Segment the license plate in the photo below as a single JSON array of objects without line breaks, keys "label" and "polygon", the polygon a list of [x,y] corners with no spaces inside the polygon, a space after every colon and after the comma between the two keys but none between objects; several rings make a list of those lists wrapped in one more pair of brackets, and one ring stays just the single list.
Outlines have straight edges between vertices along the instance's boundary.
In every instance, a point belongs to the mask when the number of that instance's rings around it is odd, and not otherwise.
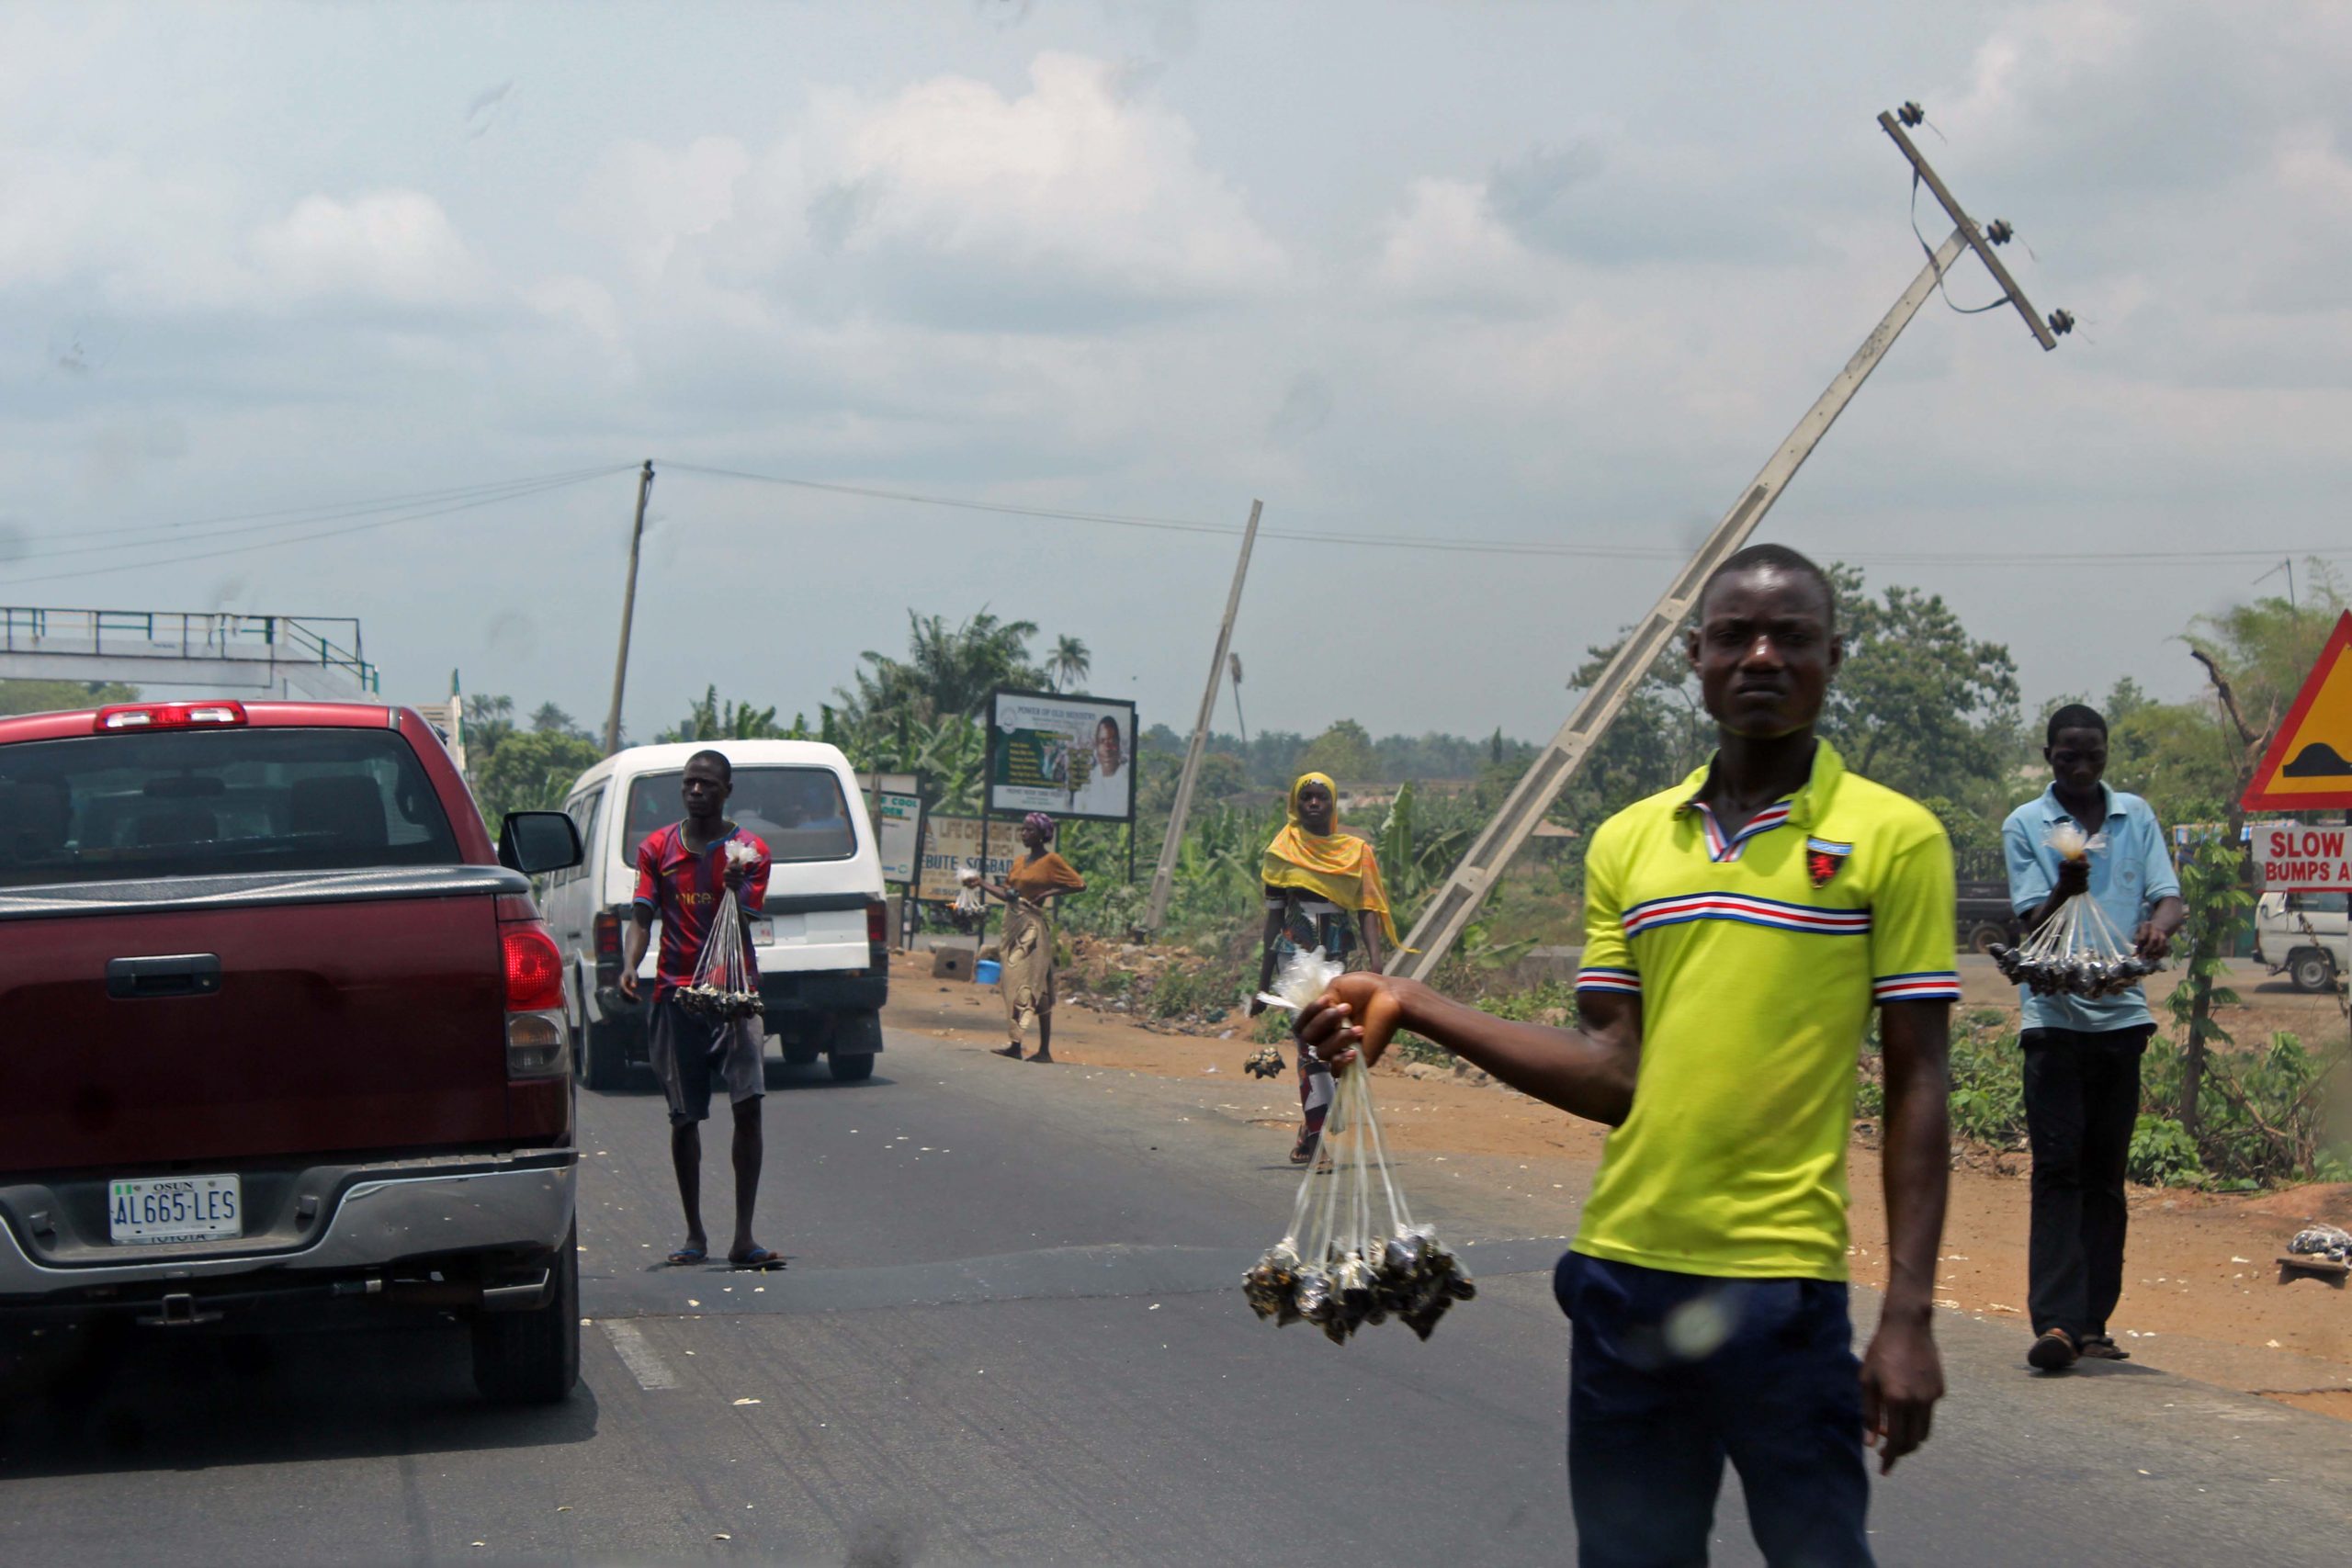
[{"label": "license plate", "polygon": [[235,1175],[115,1179],[109,1182],[109,1228],[111,1240],[118,1244],[163,1244],[238,1237],[243,1234],[240,1179]]}]

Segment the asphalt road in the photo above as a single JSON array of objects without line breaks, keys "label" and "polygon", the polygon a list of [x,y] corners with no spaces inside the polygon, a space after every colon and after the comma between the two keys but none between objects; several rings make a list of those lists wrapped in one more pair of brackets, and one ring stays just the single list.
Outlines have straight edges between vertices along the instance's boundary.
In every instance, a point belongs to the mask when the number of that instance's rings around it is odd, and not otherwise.
[{"label": "asphalt road", "polygon": [[[762,1238],[794,1260],[777,1276],[654,1267],[677,1233],[660,1103],[648,1095],[583,1096],[584,1386],[561,1408],[502,1413],[473,1400],[461,1337],[440,1328],[309,1337],[258,1346],[157,1334],[135,1341],[105,1382],[0,1411],[0,1561],[38,1564],[729,1560],[829,1563],[1351,1562],[1557,1564],[1574,1558],[1562,1463],[1566,1334],[1547,1279],[1574,1200],[1498,1163],[1416,1161],[1405,1168],[1417,1205],[1455,1239],[1485,1288],[1423,1344],[1394,1324],[1336,1348],[1303,1325],[1277,1331],[1252,1317],[1233,1281],[1283,1222],[1295,1184],[1279,1140],[1245,1122],[1280,1097],[1234,1075],[1241,1050],[1196,1084],[1078,1067],[1033,1068],[924,1036],[894,1035],[876,1078],[857,1087],[797,1077],[770,1095]],[[2053,1380],[2022,1371],[2020,1334],[1949,1314],[1939,1325],[1953,1389],[1931,1447],[1879,1485],[1873,1524],[1886,1564],[2342,1563],[2352,1538],[2352,1426],[2128,1365]],[[1735,1483],[1719,1510],[1717,1562],[1754,1562]]]}]

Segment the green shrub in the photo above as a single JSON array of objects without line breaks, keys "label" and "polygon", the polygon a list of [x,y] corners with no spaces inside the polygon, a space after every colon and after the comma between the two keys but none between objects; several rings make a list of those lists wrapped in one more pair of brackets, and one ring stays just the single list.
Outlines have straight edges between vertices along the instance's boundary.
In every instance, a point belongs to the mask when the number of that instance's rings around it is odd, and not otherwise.
[{"label": "green shrub", "polygon": [[2143,1113],[2138,1117],[2127,1157],[2126,1173],[2131,1180],[2149,1185],[2187,1186],[2199,1184],[2206,1176],[2195,1145],[2183,1126],[2174,1119]]}]

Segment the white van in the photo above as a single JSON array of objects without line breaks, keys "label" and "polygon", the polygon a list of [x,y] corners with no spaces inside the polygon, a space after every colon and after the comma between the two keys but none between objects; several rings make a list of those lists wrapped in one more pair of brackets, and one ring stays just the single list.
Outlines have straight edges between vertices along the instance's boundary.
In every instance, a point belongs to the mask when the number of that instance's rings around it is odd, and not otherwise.
[{"label": "white van", "polygon": [[2342,891],[2264,894],[2256,904],[2256,958],[2274,973],[2284,971],[2297,990],[2317,992],[2335,989],[2342,976],[2352,972],[2352,964],[2347,964],[2347,894]]},{"label": "white van", "polygon": [[[587,1088],[617,1089],[647,1057],[645,1007],[628,1001],[617,989],[625,934],[633,917],[637,852],[649,834],[683,818],[681,785],[686,760],[706,749],[724,754],[733,769],[729,815],[771,848],[772,869],[763,912],[752,923],[766,1027],[787,1064],[808,1064],[822,1054],[838,1081],[865,1079],[883,1044],[879,1013],[888,995],[888,920],[878,850],[856,776],[838,748],[818,742],[726,739],[630,748],[606,759],[581,776],[568,795],[565,809],[579,826],[586,853],[582,865],[550,878],[538,903],[566,960],[566,993],[574,1061]],[[658,926],[639,974],[649,995],[660,945]]]}]

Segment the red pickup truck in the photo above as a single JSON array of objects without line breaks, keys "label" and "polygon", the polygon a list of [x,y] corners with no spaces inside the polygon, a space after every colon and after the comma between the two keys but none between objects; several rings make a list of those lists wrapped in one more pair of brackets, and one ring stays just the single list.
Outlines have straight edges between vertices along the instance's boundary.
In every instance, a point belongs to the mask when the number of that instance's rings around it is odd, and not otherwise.
[{"label": "red pickup truck", "polygon": [[578,863],[579,834],[560,812],[510,815],[494,848],[465,784],[432,728],[413,711],[374,705],[207,701],[139,705],[0,719],[0,1325],[117,1317],[163,1328],[365,1317],[407,1308],[468,1321],[478,1387],[496,1401],[556,1401],[577,1382],[576,1149],[560,954],[532,905],[527,876]]}]

